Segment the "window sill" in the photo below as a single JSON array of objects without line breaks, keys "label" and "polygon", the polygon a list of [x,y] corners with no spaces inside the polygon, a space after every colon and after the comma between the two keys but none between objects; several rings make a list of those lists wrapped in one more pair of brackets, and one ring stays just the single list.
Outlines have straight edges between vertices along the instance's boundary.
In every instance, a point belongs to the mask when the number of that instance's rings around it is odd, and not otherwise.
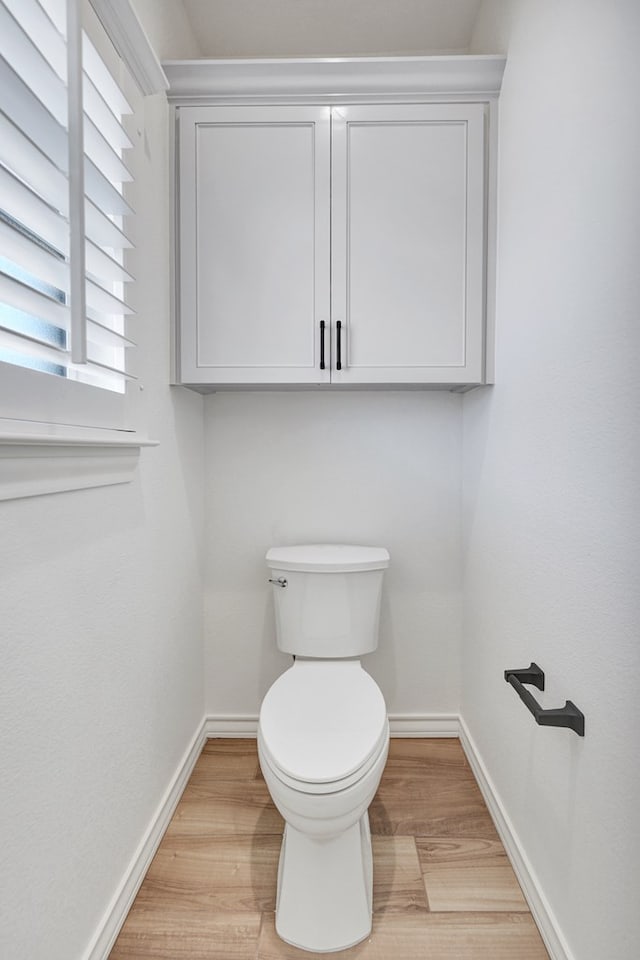
[{"label": "window sill", "polygon": [[126,483],[132,480],[139,461],[140,449],[145,446],[155,446],[158,442],[140,438],[136,435],[117,431],[84,431],[78,428],[51,428],[51,433],[42,425],[34,425],[30,431],[24,423],[19,428],[0,424],[0,500],[9,500],[82,489]]}]

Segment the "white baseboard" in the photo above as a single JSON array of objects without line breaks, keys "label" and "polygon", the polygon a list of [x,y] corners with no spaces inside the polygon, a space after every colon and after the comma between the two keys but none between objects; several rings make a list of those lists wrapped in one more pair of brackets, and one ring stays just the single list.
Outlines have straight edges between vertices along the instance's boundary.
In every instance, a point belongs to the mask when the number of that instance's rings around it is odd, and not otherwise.
[{"label": "white baseboard", "polygon": [[425,738],[435,738],[439,737],[454,738],[459,736],[459,723],[458,714],[389,714],[390,737]]},{"label": "white baseboard", "polygon": [[204,720],[197,730],[144,834],[142,839],[127,869],[120,885],[106,911],[94,937],[83,956],[83,960],[107,960],[108,957],[171,818],[179,801],[206,740],[205,725]]},{"label": "white baseboard", "polygon": [[463,719],[459,717],[459,735],[462,747],[476,779],[495,825],[517,877],[551,960],[576,960],[560,930],[558,922],[541,890],[537,877],[521,844],[474,742]]},{"label": "white baseboard", "polygon": [[[459,733],[458,715],[453,714],[389,714],[390,732],[392,737],[457,737]],[[209,738],[257,737],[258,715],[209,715],[204,722],[205,734]]]},{"label": "white baseboard", "polygon": [[205,718],[204,730],[207,738],[257,738],[258,714],[248,714],[246,715],[210,715]]}]

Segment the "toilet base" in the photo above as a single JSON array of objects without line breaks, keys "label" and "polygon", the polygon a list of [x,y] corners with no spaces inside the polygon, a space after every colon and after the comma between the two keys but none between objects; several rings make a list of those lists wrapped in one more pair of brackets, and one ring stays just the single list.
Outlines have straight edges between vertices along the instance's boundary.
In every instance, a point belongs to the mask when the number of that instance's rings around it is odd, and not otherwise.
[{"label": "toilet base", "polygon": [[360,820],[338,836],[328,839],[314,839],[286,824],[279,862],[276,914],[276,931],[282,940],[304,950],[315,952],[336,952],[357,944],[370,934],[372,919],[372,856],[368,812]]}]

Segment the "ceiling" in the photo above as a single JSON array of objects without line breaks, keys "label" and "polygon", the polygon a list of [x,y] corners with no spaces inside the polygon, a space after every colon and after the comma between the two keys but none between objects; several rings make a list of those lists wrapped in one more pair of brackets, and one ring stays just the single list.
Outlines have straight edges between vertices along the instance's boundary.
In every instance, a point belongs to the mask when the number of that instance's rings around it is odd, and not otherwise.
[{"label": "ceiling", "polygon": [[204,58],[242,58],[412,55],[446,53],[466,53],[481,0],[182,0]]}]

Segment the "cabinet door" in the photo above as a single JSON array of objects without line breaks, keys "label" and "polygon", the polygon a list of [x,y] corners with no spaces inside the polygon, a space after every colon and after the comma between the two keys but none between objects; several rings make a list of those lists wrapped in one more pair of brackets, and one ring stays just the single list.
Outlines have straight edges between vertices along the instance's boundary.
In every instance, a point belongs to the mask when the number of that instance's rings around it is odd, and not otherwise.
[{"label": "cabinet door", "polygon": [[[262,107],[211,107],[179,109],[180,303],[180,365],[182,382],[195,384],[320,383],[329,379],[330,253],[330,110],[326,107],[304,106]],[[326,322],[325,369],[321,369],[321,321]]]},{"label": "cabinet door", "polygon": [[482,383],[483,369],[484,275],[484,108],[481,103],[434,105],[342,106],[333,109],[332,162],[332,335],[335,339],[340,320],[342,368],[331,377],[336,383]]}]

